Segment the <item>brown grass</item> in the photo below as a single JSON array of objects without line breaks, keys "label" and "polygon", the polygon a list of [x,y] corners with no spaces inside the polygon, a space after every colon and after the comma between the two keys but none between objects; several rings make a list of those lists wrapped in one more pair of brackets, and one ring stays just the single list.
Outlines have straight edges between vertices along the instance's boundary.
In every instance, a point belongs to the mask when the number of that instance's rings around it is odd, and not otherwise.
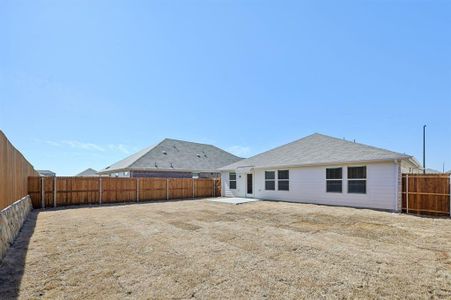
[{"label": "brown grass", "polygon": [[54,210],[40,212],[34,211],[0,269],[0,298],[64,298],[68,299],[97,298],[204,298],[281,298],[285,299],[318,298],[451,298],[451,220],[426,218],[357,209],[270,202],[257,202],[235,206],[201,200],[176,202]]}]

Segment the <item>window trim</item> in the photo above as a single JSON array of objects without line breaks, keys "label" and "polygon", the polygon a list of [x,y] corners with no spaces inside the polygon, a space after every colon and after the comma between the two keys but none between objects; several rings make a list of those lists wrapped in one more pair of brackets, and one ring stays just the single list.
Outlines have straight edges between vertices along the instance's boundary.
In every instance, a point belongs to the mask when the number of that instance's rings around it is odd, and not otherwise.
[{"label": "window trim", "polygon": [[[290,190],[290,174],[289,169],[285,169],[283,170],[277,170],[277,191],[289,192]],[[286,181],[288,185],[288,189],[284,190],[286,189],[281,190],[279,187],[279,182],[281,181],[285,182]],[[286,171],[288,175],[288,178],[286,179],[279,179],[279,172],[284,172]]]},{"label": "window trim", "polygon": [[[344,182],[343,175],[343,167],[326,167],[326,194],[327,193],[343,194],[343,180]],[[328,179],[327,176],[327,170],[329,169],[341,169],[341,177],[340,179],[332,178]],[[328,187],[327,183],[330,181],[340,181],[341,183],[341,191],[328,191]]]},{"label": "window trim", "polygon": [[[367,171],[368,169],[366,165],[360,165],[356,166],[347,166],[347,193],[350,194],[365,195],[368,193],[367,188],[367,180],[368,176]],[[351,181],[364,181],[365,183],[365,192],[361,193],[362,192],[349,192],[349,182],[353,182]],[[349,168],[365,168],[365,178],[349,178]]]},{"label": "window trim", "polygon": [[[236,172],[229,172],[229,189],[232,190],[236,190],[237,188],[237,177]],[[235,187],[233,188],[232,189],[231,182],[235,182]],[[231,175],[233,174],[235,175],[235,179],[231,179]]]},{"label": "window trim", "polygon": [[[265,178],[264,176],[265,182],[265,191],[276,191],[276,171],[274,170],[265,170],[264,172]],[[274,189],[267,189],[266,184],[269,181],[274,183]],[[267,171],[269,173],[274,173],[274,178],[272,179],[267,179],[266,176]]]}]

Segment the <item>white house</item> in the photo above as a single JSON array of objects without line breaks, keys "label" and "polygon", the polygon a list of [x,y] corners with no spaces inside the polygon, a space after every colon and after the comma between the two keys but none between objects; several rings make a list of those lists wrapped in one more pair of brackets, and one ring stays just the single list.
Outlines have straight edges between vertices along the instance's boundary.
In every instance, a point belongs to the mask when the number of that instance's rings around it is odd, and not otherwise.
[{"label": "white house", "polygon": [[221,168],[222,185],[222,195],[227,197],[249,197],[261,199],[333,205],[371,208],[396,211],[400,210],[401,202],[401,172],[412,172],[421,168],[417,161],[411,156],[320,134],[314,134],[304,138]]}]

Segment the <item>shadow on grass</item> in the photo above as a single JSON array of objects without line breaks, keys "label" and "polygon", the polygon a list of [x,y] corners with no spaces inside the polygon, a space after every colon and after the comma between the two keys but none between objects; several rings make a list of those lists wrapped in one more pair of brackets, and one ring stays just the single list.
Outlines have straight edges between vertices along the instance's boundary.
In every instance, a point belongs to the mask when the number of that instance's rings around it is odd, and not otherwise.
[{"label": "shadow on grass", "polygon": [[36,210],[32,210],[28,216],[15,240],[9,249],[0,265],[0,299],[18,299],[20,287],[25,268],[25,262],[30,240],[35,228],[37,217],[40,211]]},{"label": "shadow on grass", "polygon": [[127,206],[145,204],[151,204],[179,202],[190,201],[196,201],[215,198],[220,198],[218,197],[205,197],[203,198],[186,198],[180,199],[158,200],[141,200],[138,202],[133,201],[125,202],[113,202],[103,203],[100,205],[96,203],[88,204],[78,204],[61,206],[45,208],[43,211],[49,211],[49,210],[53,211],[69,209],[95,208],[109,207],[122,206]]}]

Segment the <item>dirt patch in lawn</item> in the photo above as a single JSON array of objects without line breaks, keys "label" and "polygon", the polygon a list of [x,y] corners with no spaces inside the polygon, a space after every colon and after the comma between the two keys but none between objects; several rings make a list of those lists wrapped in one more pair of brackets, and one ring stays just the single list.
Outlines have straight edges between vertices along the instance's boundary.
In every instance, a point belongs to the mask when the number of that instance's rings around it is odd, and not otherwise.
[{"label": "dirt patch in lawn", "polygon": [[273,202],[256,202],[236,206],[202,200],[175,202],[39,211],[34,211],[0,267],[0,298],[64,298],[69,299],[92,298],[179,298],[349,298],[451,298],[451,220],[426,218],[357,209]]}]

